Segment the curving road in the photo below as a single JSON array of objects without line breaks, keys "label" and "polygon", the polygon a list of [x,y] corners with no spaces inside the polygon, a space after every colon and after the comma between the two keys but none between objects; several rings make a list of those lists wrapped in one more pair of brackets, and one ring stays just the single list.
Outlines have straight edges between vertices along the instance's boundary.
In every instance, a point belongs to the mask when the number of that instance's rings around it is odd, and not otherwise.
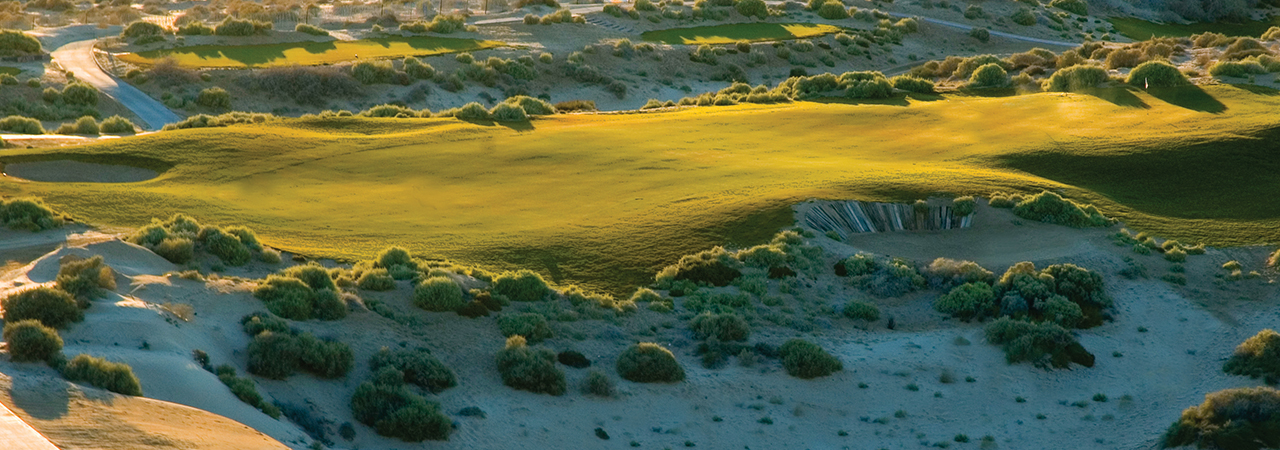
[{"label": "curving road", "polygon": [[[1076,43],[1043,39],[992,30],[989,31],[991,35],[1016,40],[1057,46],[1074,47],[1081,45],[1080,43]],[[922,21],[968,31],[974,29],[974,26],[916,15],[905,14],[901,13],[889,12],[888,15],[899,18],[908,18],[915,17]]]},{"label": "curving road", "polygon": [[103,71],[96,62],[93,53],[94,39],[69,43],[53,51],[52,58],[66,70],[74,73],[76,79],[87,83],[119,102],[134,113],[143,123],[136,124],[145,129],[157,130],[170,123],[179,122],[181,118],[161,103],[134,87]]}]

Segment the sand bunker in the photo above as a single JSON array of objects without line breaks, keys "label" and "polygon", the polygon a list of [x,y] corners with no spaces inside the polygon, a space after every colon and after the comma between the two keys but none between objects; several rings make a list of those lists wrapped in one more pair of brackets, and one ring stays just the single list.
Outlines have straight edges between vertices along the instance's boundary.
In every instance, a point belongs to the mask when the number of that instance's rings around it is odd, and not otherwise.
[{"label": "sand bunker", "polygon": [[155,178],[159,174],[154,170],[122,165],[112,165],[62,160],[7,164],[3,167],[5,175],[33,181],[50,182],[128,183],[144,181]]}]

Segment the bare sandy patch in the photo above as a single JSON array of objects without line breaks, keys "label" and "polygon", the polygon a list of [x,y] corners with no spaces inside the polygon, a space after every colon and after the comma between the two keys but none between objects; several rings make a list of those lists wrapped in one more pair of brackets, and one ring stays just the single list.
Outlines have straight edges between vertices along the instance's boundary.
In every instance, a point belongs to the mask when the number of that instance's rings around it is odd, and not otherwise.
[{"label": "bare sandy patch", "polygon": [[56,161],[42,161],[7,164],[4,167],[4,175],[33,181],[48,182],[126,183],[145,181],[155,178],[159,174],[154,170],[122,165],[112,165],[62,160]]}]

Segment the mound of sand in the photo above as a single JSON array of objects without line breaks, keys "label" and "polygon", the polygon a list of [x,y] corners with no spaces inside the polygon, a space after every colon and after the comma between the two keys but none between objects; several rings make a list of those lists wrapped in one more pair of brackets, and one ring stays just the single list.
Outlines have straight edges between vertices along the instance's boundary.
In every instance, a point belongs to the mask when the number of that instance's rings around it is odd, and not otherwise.
[{"label": "mound of sand", "polygon": [[155,178],[159,174],[154,170],[122,165],[112,165],[63,160],[42,161],[6,164],[4,168],[4,175],[33,181],[46,182],[126,183],[145,181]]}]

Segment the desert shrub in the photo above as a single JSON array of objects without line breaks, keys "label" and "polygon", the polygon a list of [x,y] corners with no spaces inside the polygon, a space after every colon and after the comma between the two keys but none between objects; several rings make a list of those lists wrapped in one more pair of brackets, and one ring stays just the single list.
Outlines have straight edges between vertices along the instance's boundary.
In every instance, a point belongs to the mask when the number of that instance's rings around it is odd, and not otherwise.
[{"label": "desert shrub", "polygon": [[166,30],[159,25],[144,21],[135,21],[126,26],[121,33],[119,37],[126,38],[134,38],[154,36],[159,36],[165,34]]},{"label": "desert shrub", "polygon": [[83,313],[72,295],[59,289],[41,286],[10,295],[0,302],[0,309],[3,309],[5,322],[15,322],[25,320],[36,320],[47,326],[55,328],[63,328],[72,323],[83,320]]},{"label": "desert shrub", "polygon": [[370,359],[370,367],[372,372],[377,372],[384,367],[392,367],[399,371],[403,374],[403,381],[416,385],[434,393],[438,393],[457,384],[455,373],[433,356],[429,350],[422,348],[411,350],[392,350],[384,347]]},{"label": "desert shrub", "polygon": [[992,284],[996,281],[994,274],[990,271],[971,261],[961,261],[944,258],[937,258],[921,271],[927,278],[931,285],[947,288],[967,283],[981,283]]},{"label": "desert shrub", "polygon": [[582,390],[584,394],[594,395],[602,397],[612,397],[615,393],[614,382],[604,372],[597,370],[590,370],[583,382]]},{"label": "desert shrub", "polygon": [[946,294],[939,297],[934,303],[934,308],[939,312],[960,318],[966,321],[975,317],[980,318],[991,313],[995,305],[995,293],[990,284],[982,283],[966,283],[955,288]]},{"label": "desert shrub", "polygon": [[35,319],[17,320],[6,318],[7,322],[3,328],[3,337],[7,345],[8,351],[13,361],[21,362],[28,361],[47,361],[56,355],[59,355],[63,346],[63,342],[56,330],[43,324]]},{"label": "desert shrub", "polygon": [[975,70],[969,80],[968,86],[976,88],[990,88],[1005,87],[1010,84],[1010,78],[1007,72],[998,64],[992,63],[981,66]]},{"label": "desert shrub", "polygon": [[552,330],[548,325],[545,317],[539,314],[533,313],[516,313],[512,314],[504,314],[498,318],[499,331],[506,337],[517,335],[524,336],[529,342],[536,343],[548,338],[552,337]]},{"label": "desert shrub", "polygon": [[70,105],[77,105],[92,106],[97,104],[99,99],[99,94],[97,89],[86,83],[75,81],[65,85],[61,93],[63,101]]},{"label": "desert shrub", "polygon": [[542,277],[534,272],[526,269],[522,269],[516,272],[506,272],[494,278],[491,287],[491,292],[505,297],[513,301],[532,302],[543,300],[553,292]]},{"label": "desert shrub", "polygon": [[390,61],[361,61],[352,66],[352,77],[364,84],[383,84],[393,82],[396,78],[396,71]]},{"label": "desert shrub", "polygon": [[1092,205],[1080,205],[1068,200],[1053,192],[1045,191],[1026,198],[1013,207],[1014,214],[1025,219],[1070,226],[1078,228],[1108,226],[1112,221],[1103,215]]},{"label": "desert shrub", "polygon": [[304,23],[300,23],[295,26],[295,32],[299,32],[317,36],[328,36],[330,35],[328,31],[318,27]]},{"label": "desert shrub", "polygon": [[617,371],[622,378],[635,382],[679,382],[685,378],[685,373],[671,352],[665,348],[655,343],[638,343],[626,349],[619,355],[616,366]]},{"label": "desert shrub", "polygon": [[262,332],[269,331],[288,334],[292,332],[288,325],[288,322],[283,319],[259,312],[244,316],[241,320],[242,327],[246,334],[252,336],[256,336]]},{"label": "desert shrub", "polygon": [[1227,389],[1207,394],[1203,404],[1185,409],[1178,420],[1171,425],[1162,438],[1161,447],[1168,448],[1190,446],[1228,450],[1251,450],[1280,447],[1280,391],[1269,387]]},{"label": "desert shrub", "polygon": [[1257,40],[1250,38],[1240,38],[1229,44],[1220,57],[1225,60],[1237,60],[1264,55],[1273,55],[1273,52]]},{"label": "desert shrub", "polygon": [[508,338],[506,346],[497,353],[496,362],[504,383],[512,388],[553,395],[562,395],[566,389],[565,375],[555,364],[555,353],[545,348],[530,348],[524,337],[517,335]]},{"label": "desert shrub", "polygon": [[1173,262],[1180,263],[1185,261],[1187,257],[1187,252],[1179,247],[1173,247],[1165,252],[1164,257],[1167,261]]},{"label": "desert shrub", "polygon": [[691,327],[698,339],[705,339],[713,337],[721,341],[746,341],[750,334],[750,328],[746,321],[739,315],[730,313],[718,314],[707,312],[695,317],[691,323]]},{"label": "desert shrub", "polygon": [[417,263],[413,261],[411,253],[407,250],[400,247],[392,246],[381,251],[376,258],[373,267],[386,269],[396,280],[403,280],[412,278],[416,275],[418,268]]},{"label": "desert shrub", "polygon": [[391,290],[395,288],[395,281],[390,275],[386,269],[377,268],[364,271],[356,281],[358,288],[362,290],[383,291]]},{"label": "desert shrub", "polygon": [[165,131],[194,128],[225,127],[237,124],[261,123],[278,118],[272,114],[236,112],[229,112],[217,116],[213,116],[202,114],[191,116],[179,122],[168,124],[161,129]]},{"label": "desert shrub", "polygon": [[894,88],[915,93],[930,94],[934,93],[934,84],[932,81],[908,75],[898,76],[890,79]]},{"label": "desert shrub", "polygon": [[1076,65],[1056,71],[1049,79],[1045,90],[1061,92],[1073,91],[1095,87],[1109,79],[1107,72],[1101,67],[1090,65]]},{"label": "desert shrub", "polygon": [[420,308],[430,311],[440,312],[447,311],[455,311],[464,305],[461,287],[449,277],[439,276],[426,279],[415,288],[414,295],[414,304]]},{"label": "desert shrub", "polygon": [[843,369],[841,361],[828,353],[816,344],[800,339],[790,339],[777,349],[783,365],[789,375],[800,378],[807,379],[825,376]]},{"label": "desert shrub", "polygon": [[1038,307],[1044,320],[1050,321],[1068,329],[1076,327],[1084,318],[1083,311],[1079,304],[1070,301],[1059,295],[1054,295],[1047,300],[1039,304]]},{"label": "desert shrub", "polygon": [[119,133],[133,133],[135,130],[135,125],[129,120],[118,115],[115,115],[101,121],[100,130],[103,133],[110,133],[114,134]]},{"label": "desert shrub", "polygon": [[1036,24],[1036,17],[1029,8],[1021,8],[1010,17],[1013,22],[1019,25],[1026,26],[1030,26]]},{"label": "desert shrub", "polygon": [[1165,61],[1158,60],[1145,62],[1134,68],[1129,74],[1125,83],[1136,86],[1155,86],[1159,87],[1180,86],[1191,84],[1184,74],[1171,64]]},{"label": "desert shrub", "polygon": [[720,246],[713,249],[682,257],[675,265],[667,266],[655,276],[659,288],[669,288],[672,282],[686,280],[696,283],[702,283],[714,286],[726,286],[742,275],[738,267],[740,263],[727,251]]},{"label": "desert shrub", "polygon": [[988,29],[976,27],[971,29],[968,35],[973,38],[981,42],[985,43],[990,40],[990,33]]},{"label": "desert shrub", "polygon": [[23,134],[44,134],[45,130],[39,120],[31,118],[19,116],[7,116],[0,120],[0,130]]},{"label": "desert shrub", "polygon": [[961,217],[970,215],[976,210],[976,200],[971,196],[964,196],[953,199],[952,206],[952,212],[954,216]]},{"label": "desert shrub", "polygon": [[196,103],[201,106],[218,109],[229,109],[231,106],[231,97],[229,93],[220,87],[215,86],[200,91],[196,99]]},{"label": "desert shrub", "polygon": [[309,287],[316,290],[325,289],[336,289],[335,283],[329,270],[318,264],[312,262],[307,264],[286,268],[279,273],[283,276],[295,278],[304,282]]},{"label": "desert shrub", "polygon": [[281,414],[280,410],[275,406],[265,401],[261,395],[257,390],[256,386],[252,379],[248,378],[244,378],[236,376],[236,371],[234,367],[225,364],[218,367],[215,372],[221,382],[228,387],[235,396],[245,403],[253,406],[269,416],[278,419]]},{"label": "desert shrub", "polygon": [[40,43],[37,39],[17,30],[0,30],[0,56],[16,56],[38,54],[42,52],[42,48]]},{"label": "desert shrub", "polygon": [[1262,378],[1269,384],[1280,382],[1280,334],[1270,329],[1264,329],[1237,346],[1233,354],[1223,366],[1223,371],[1229,374],[1249,376],[1253,378]]},{"label": "desert shrub", "polygon": [[306,67],[302,66],[257,69],[240,78],[240,82],[249,90],[273,97],[288,98],[301,105],[323,106],[333,99],[355,96],[362,90],[362,84],[341,68],[329,66]]},{"label": "desert shrub", "polygon": [[899,259],[885,260],[876,260],[873,256],[862,254],[857,254],[836,264],[836,275],[851,277],[851,284],[862,288],[875,295],[883,297],[895,297],[924,287],[926,283],[925,279],[911,262]]},{"label": "desert shrub", "polygon": [[309,334],[293,334],[281,332],[263,331],[255,335],[248,348],[248,372],[268,378],[283,379],[291,375],[300,368],[323,378],[337,378],[345,375],[353,365],[353,355],[349,347],[344,343],[320,340]]},{"label": "desert shrub", "polygon": [[1083,16],[1087,15],[1087,4],[1085,0],[1052,0],[1049,4],[1050,7],[1061,9],[1075,14]]},{"label": "desert shrub", "polygon": [[103,295],[104,290],[112,290],[116,288],[114,273],[104,262],[102,256],[96,255],[90,258],[69,258],[62,261],[56,280],[57,288],[79,298],[95,298]]},{"label": "desert shrub", "polygon": [[269,22],[263,22],[247,20],[240,20],[232,17],[228,17],[217,25],[214,30],[214,34],[220,36],[250,36],[260,34],[268,34],[273,25]]},{"label": "desert shrub", "polygon": [[551,115],[557,113],[556,108],[547,101],[537,98],[522,95],[518,95],[504,99],[504,103],[517,105],[524,109],[525,113],[531,116],[542,115]]},{"label": "desert shrub", "polygon": [[1072,362],[1088,367],[1092,367],[1094,359],[1075,339],[1068,330],[1053,322],[1043,322],[1035,323],[1003,317],[988,325],[984,330],[987,340],[994,344],[1002,346],[1009,363],[1028,361],[1041,368],[1066,368]]},{"label": "desert shrub", "polygon": [[251,261],[252,254],[249,248],[237,237],[213,228],[206,228],[198,235],[198,239],[204,242],[207,251],[229,265],[236,266],[244,265]]},{"label": "desert shrub", "polygon": [[854,300],[849,302],[844,306],[843,315],[854,320],[862,320],[866,322],[874,322],[880,319],[880,309],[873,304]]},{"label": "desert shrub", "polygon": [[529,118],[524,109],[517,105],[508,103],[500,103],[493,108],[489,113],[492,119],[499,122],[527,122]]},{"label": "desert shrub", "polygon": [[412,57],[406,57],[403,61],[403,68],[406,74],[418,79],[432,79],[436,73],[435,69],[430,64],[422,63],[419,59]]},{"label": "desert shrub", "polygon": [[129,365],[122,363],[117,363],[83,354],[80,354],[68,361],[62,371],[63,376],[70,381],[87,383],[93,386],[104,389],[124,395],[139,396],[143,395],[140,383]]},{"label": "desert shrub", "polygon": [[1040,273],[1052,277],[1054,284],[1054,292],[1083,307],[1094,308],[1104,308],[1112,306],[1112,301],[1105,291],[1104,281],[1101,275],[1096,272],[1071,264],[1057,264],[1046,267]]},{"label": "desert shrub", "polygon": [[824,3],[816,9],[816,14],[825,19],[832,20],[847,19],[850,15],[848,11],[841,2],[832,0]]},{"label": "desert shrub", "polygon": [[437,440],[447,440],[452,428],[450,419],[440,411],[438,404],[430,402],[411,392],[403,385],[403,375],[392,368],[384,368],[374,374],[374,380],[363,383],[357,388],[351,399],[352,414],[358,421],[374,428],[381,435],[393,437],[408,441]]},{"label": "desert shrub", "polygon": [[203,23],[203,22],[194,21],[179,27],[176,34],[181,35],[190,35],[195,36],[208,35],[212,35],[215,33],[215,29]]},{"label": "desert shrub", "polygon": [[[307,320],[314,317],[324,320],[336,320],[345,317],[347,310],[345,303],[336,295],[334,282],[326,270],[318,266],[307,265],[284,272],[280,275],[270,275],[253,290],[253,295],[265,303],[269,311],[279,316],[295,320]],[[305,276],[310,278],[310,283],[296,277]],[[315,285],[323,286],[317,289]]]},{"label": "desert shrub", "polygon": [[1257,74],[1264,74],[1268,72],[1267,68],[1256,60],[1236,61],[1224,61],[1217,61],[1209,70],[1209,73],[1214,76],[1218,76],[1244,78]]}]

